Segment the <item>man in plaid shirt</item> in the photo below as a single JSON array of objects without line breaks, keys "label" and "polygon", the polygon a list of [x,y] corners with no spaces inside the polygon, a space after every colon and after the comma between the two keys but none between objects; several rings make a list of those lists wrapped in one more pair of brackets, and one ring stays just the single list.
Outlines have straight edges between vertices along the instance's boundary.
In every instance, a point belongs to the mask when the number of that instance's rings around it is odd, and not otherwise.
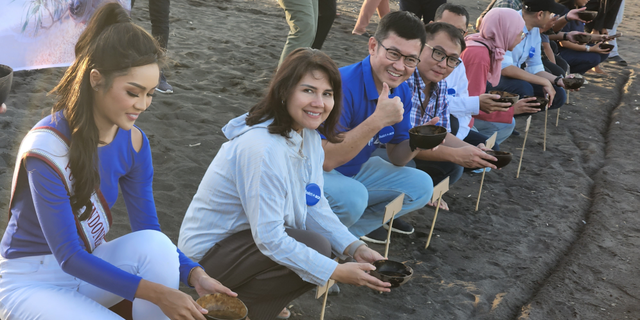
[{"label": "man in plaid shirt", "polygon": [[[464,168],[474,168],[489,167],[495,169],[496,167],[485,160],[494,160],[495,158],[485,153],[483,143],[477,147],[463,141],[450,133],[449,113],[447,101],[447,84],[444,79],[461,63],[459,56],[466,46],[461,33],[456,27],[447,23],[437,22],[426,25],[427,41],[420,57],[420,62],[412,75],[406,82],[412,90],[412,104],[410,114],[411,127],[423,125],[433,119],[438,119],[437,125],[445,127],[448,132],[443,143],[436,150],[422,150],[414,159],[417,168],[429,174],[435,186],[447,177],[451,178],[449,184],[455,183],[461,176]],[[441,205],[442,209],[448,210],[448,205],[444,201]]]}]

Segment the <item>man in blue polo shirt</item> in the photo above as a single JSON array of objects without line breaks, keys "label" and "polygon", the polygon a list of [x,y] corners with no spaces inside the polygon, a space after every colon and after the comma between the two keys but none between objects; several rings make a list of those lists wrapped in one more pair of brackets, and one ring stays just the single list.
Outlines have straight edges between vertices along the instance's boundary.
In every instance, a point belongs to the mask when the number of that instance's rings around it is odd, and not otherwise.
[{"label": "man in blue polo shirt", "polygon": [[[405,194],[402,210],[395,216],[399,216],[423,207],[430,200],[433,190],[433,183],[428,174],[414,168],[404,167],[420,150],[411,151],[409,145],[409,113],[411,105],[411,93],[404,81],[414,72],[426,39],[423,23],[415,16],[408,12],[397,11],[386,15],[380,22],[374,37],[370,37],[368,46],[370,55],[361,62],[341,68],[344,102],[340,123],[345,130],[343,142],[335,144],[323,140],[325,153],[324,170],[324,192],[334,212],[355,236],[371,242],[385,243],[387,231],[381,226],[386,205],[400,194]],[[393,231],[408,234],[413,233],[413,226],[396,218],[392,227]],[[370,157],[379,144],[385,144],[391,164],[379,157]]]}]

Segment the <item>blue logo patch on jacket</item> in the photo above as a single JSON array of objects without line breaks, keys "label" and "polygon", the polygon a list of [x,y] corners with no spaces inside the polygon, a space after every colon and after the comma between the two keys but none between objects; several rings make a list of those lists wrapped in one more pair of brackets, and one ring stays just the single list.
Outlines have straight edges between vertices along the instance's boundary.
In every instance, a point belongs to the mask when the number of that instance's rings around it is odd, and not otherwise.
[{"label": "blue logo patch on jacket", "polygon": [[314,183],[309,183],[306,187],[306,202],[308,206],[312,206],[316,205],[319,201],[321,197],[321,191],[318,185]]}]

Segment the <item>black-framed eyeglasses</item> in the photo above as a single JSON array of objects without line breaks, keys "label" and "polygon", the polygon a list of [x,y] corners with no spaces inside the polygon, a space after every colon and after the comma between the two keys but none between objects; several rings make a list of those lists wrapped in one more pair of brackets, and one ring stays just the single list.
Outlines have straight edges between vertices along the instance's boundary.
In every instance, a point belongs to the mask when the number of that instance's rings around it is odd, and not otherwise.
[{"label": "black-framed eyeglasses", "polygon": [[425,43],[425,46],[429,47],[432,51],[432,55],[431,56],[435,61],[440,62],[446,59],[447,59],[446,65],[451,68],[456,68],[462,61],[458,58],[454,56],[449,56],[443,51],[439,49],[437,49]]},{"label": "black-framed eyeglasses", "polygon": [[420,61],[421,60],[417,57],[404,55],[397,50],[388,48],[383,45],[380,40],[376,39],[376,40],[380,45],[380,46],[386,50],[386,58],[391,61],[397,61],[401,59],[402,58],[404,58],[403,62],[406,67],[411,68],[415,68]]}]

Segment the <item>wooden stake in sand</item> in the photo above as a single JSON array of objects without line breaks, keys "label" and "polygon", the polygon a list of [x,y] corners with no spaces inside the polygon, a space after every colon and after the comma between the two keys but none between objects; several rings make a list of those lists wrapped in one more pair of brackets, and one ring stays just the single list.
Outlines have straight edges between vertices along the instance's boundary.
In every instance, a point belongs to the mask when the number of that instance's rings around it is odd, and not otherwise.
[{"label": "wooden stake in sand", "polygon": [[557,127],[559,123],[560,108],[557,109],[557,114],[555,126]]},{"label": "wooden stake in sand", "polygon": [[385,253],[384,255],[385,259],[388,258],[388,253],[389,249],[391,232],[395,215],[400,211],[401,211],[405,193],[402,193],[391,202],[385,206],[385,212],[382,223],[384,224],[389,220],[389,225],[387,238],[386,243]]},{"label": "wooden stake in sand", "polygon": [[547,118],[548,112],[548,108],[545,108],[545,120],[544,127],[543,144],[543,151],[546,151],[546,146],[547,128],[547,122],[548,116]]},{"label": "wooden stake in sand", "polygon": [[324,320],[325,311],[328,295],[329,288],[335,283],[335,281],[331,279],[323,286],[318,286],[316,292],[316,298],[317,300],[320,296],[324,295],[324,297],[321,312],[320,320]]},{"label": "wooden stake in sand", "polygon": [[517,171],[517,175],[516,178],[519,178],[519,175],[521,166],[527,138],[529,129],[530,127],[531,117],[530,115],[527,119],[526,124],[524,140],[522,148],[521,154]]},{"label": "wooden stake in sand", "polygon": [[449,189],[449,177],[447,177],[436,186],[435,185],[432,197],[431,202],[435,202],[437,198],[437,203],[434,216],[431,227],[427,242],[425,248],[426,249],[428,248],[432,235],[436,221],[438,212],[441,202],[442,197]]},{"label": "wooden stake in sand", "polygon": [[[486,171],[486,168],[483,168],[483,170],[480,187],[477,201],[475,209],[475,211],[478,211],[479,203],[481,197],[481,193],[483,185],[483,183]],[[496,139],[497,135],[496,131],[486,142],[485,144],[486,148],[491,149],[495,144]]]}]

